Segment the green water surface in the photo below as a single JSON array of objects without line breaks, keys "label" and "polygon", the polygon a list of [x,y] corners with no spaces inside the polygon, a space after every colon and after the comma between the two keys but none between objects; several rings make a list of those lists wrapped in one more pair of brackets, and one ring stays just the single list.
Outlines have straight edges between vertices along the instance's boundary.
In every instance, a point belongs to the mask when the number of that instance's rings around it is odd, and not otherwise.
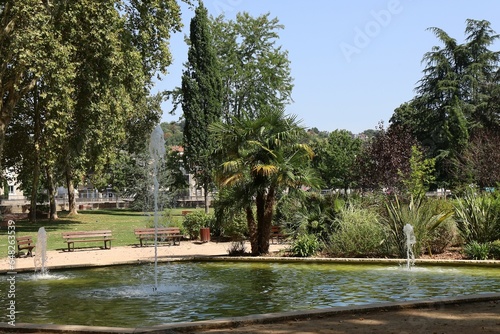
[{"label": "green water surface", "polygon": [[[500,291],[500,268],[468,267],[416,267],[409,271],[401,267],[388,265],[367,265],[314,263],[176,262],[159,265],[158,276],[159,288],[153,292],[154,270],[152,265],[121,266],[90,269],[55,271],[43,278],[31,273],[15,275],[16,322],[25,322],[47,324],[70,324],[100,326],[138,327],[165,323],[213,319],[223,317],[298,310],[303,310],[381,302],[415,300],[434,297],[458,296]],[[1,304],[7,306],[11,299],[7,294],[9,286],[5,276],[0,284]]]}]

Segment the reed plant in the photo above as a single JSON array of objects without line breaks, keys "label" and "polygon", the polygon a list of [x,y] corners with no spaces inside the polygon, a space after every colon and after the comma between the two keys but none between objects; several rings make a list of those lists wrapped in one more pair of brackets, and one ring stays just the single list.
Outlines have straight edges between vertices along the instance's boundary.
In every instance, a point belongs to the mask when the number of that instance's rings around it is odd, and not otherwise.
[{"label": "reed plant", "polygon": [[481,243],[491,242],[500,239],[500,197],[489,194],[479,194],[471,187],[461,199],[457,199],[455,206],[455,212],[458,230],[461,236],[466,244],[470,243],[474,241]]},{"label": "reed plant", "polygon": [[453,216],[453,210],[446,210],[436,213],[435,208],[428,198],[424,196],[410,197],[408,202],[402,202],[397,195],[387,201],[385,205],[386,215],[382,222],[389,231],[388,237],[391,244],[395,249],[399,257],[406,257],[406,236],[403,229],[406,224],[410,224],[413,228],[416,240],[413,252],[417,257],[423,253],[424,249],[430,249],[430,243],[434,231]]}]

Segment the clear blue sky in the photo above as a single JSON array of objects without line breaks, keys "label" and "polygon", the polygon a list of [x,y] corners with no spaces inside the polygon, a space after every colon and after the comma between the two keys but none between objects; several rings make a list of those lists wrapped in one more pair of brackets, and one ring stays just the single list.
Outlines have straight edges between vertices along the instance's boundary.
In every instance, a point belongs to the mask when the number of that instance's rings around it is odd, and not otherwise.
[{"label": "clear blue sky", "polygon": [[[332,131],[336,129],[346,129],[355,133],[368,129],[374,129],[379,121],[387,123],[395,108],[413,97],[416,83],[422,76],[421,57],[439,42],[427,28],[432,27],[442,28],[459,42],[463,42],[466,19],[489,20],[496,32],[500,33],[500,1],[492,0],[343,0],[205,0],[204,3],[211,15],[216,16],[223,13],[232,20],[238,12],[247,12],[254,16],[269,13],[286,27],[280,31],[280,44],[288,51],[294,80],[293,103],[287,107],[287,113],[296,114],[306,128],[315,127],[322,131]],[[183,65],[187,57],[187,48],[183,40],[189,31],[189,22],[194,12],[183,6],[184,31],[173,36],[171,45],[174,61],[169,74],[157,85],[158,89],[170,90],[180,85]],[[163,105],[164,112],[162,121],[178,120],[181,115],[181,109],[173,116],[169,114],[171,107],[168,102]],[[498,42],[492,49],[500,50]]]}]

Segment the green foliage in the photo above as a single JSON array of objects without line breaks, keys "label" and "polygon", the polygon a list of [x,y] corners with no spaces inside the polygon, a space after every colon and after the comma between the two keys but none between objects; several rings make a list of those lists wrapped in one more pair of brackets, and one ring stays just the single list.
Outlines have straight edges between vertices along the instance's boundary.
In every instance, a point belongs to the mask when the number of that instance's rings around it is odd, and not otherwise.
[{"label": "green foliage", "polygon": [[435,159],[424,159],[423,154],[418,146],[414,145],[411,149],[410,166],[410,173],[403,183],[408,190],[412,196],[416,197],[420,196],[425,195],[430,186],[435,180],[434,171],[435,173]]},{"label": "green foliage", "polygon": [[422,79],[418,82],[416,98],[396,109],[390,123],[406,126],[426,149],[431,158],[436,158],[437,182],[455,185],[466,184],[469,180],[459,177],[456,163],[461,160],[463,150],[467,147],[471,130],[479,128],[491,128],[498,125],[498,117],[493,116],[492,106],[497,104],[495,89],[499,83],[497,73],[500,54],[490,49],[500,37],[492,28],[489,21],[468,19],[466,23],[464,43],[460,43],[441,29],[436,27],[428,28],[436,37],[440,43],[424,55],[422,61],[425,66]]},{"label": "green foliage", "polygon": [[183,134],[184,122],[175,122],[173,121],[168,123],[164,122],[160,124],[164,133],[165,140],[165,144],[167,147],[176,146],[181,146],[183,143]]},{"label": "green foliage", "polygon": [[465,151],[462,154],[459,163],[460,170],[462,179],[468,181],[468,184],[477,184],[480,188],[491,187],[500,182],[500,150],[497,148],[500,141],[500,133],[498,126],[492,129],[482,128],[474,130],[471,136],[471,140]]},{"label": "green foliage", "polygon": [[467,258],[477,260],[487,260],[490,253],[491,247],[491,243],[487,242],[483,243],[480,243],[476,241],[471,241],[471,242],[465,245],[463,249],[464,253],[465,254]]},{"label": "green foliage", "polygon": [[343,189],[347,189],[355,186],[355,170],[354,165],[357,157],[361,151],[362,143],[360,139],[355,137],[349,132],[345,130],[335,130],[329,134],[328,138],[322,139],[317,139],[312,146],[315,152],[315,156],[313,160],[313,165],[318,171],[325,184],[326,188]]},{"label": "green foliage", "polygon": [[[188,56],[185,69],[182,76],[181,99],[183,113],[185,121],[183,136],[184,142],[184,152],[185,166],[189,172],[193,174],[199,186],[204,189],[206,196],[211,188],[213,182],[212,178],[214,170],[218,164],[216,157],[212,154],[215,149],[214,143],[209,138],[209,124],[220,120],[222,111],[222,82],[219,62],[214,46],[213,39],[208,17],[208,13],[201,0],[190,23],[190,30]],[[205,196],[205,206],[208,211],[208,202]]]},{"label": "green foliage", "polygon": [[2,72],[0,92],[3,100],[0,111],[0,156],[3,156],[4,130],[8,129],[8,141],[31,151],[29,155],[17,154],[17,161],[9,161],[10,166],[18,165],[29,172],[19,178],[24,183],[33,183],[31,189],[37,189],[41,171],[48,173],[45,188],[51,189],[65,177],[68,187],[90,174],[95,178],[102,178],[106,167],[113,163],[122,150],[137,148],[129,143],[145,142],[145,138],[159,118],[161,110],[159,96],[149,97],[153,76],[159,72],[166,73],[166,68],[172,61],[168,48],[170,32],[180,30],[181,22],[179,4],[174,0],[163,0],[144,3],[140,1],[55,1],[7,0],[1,6],[2,23],[0,38],[1,67],[7,70]]},{"label": "green foliage", "polygon": [[[297,143],[296,139],[302,134],[302,129],[296,120],[295,116],[285,115],[284,110],[277,109],[262,112],[259,118],[255,119],[246,114],[239,119],[235,118],[229,123],[219,122],[211,125],[213,143],[219,148],[218,152],[225,160],[218,174],[220,185],[225,188],[233,188],[233,192],[239,196],[234,199],[234,204],[241,210],[245,210],[249,231],[253,255],[259,255],[268,252],[269,245],[268,241],[275,203],[279,194],[288,189],[298,189],[304,186],[318,187],[319,181],[314,172],[309,165],[313,155],[311,148],[305,144]],[[255,202],[256,214],[250,209]],[[258,228],[252,228],[256,221]]]},{"label": "green foliage", "polygon": [[292,256],[299,257],[309,257],[313,255],[320,250],[321,245],[316,236],[309,234],[301,234],[294,240],[291,246],[290,251]]},{"label": "green foliage", "polygon": [[332,193],[326,194],[321,194],[317,192],[289,191],[287,195],[280,198],[277,205],[275,219],[275,225],[285,226],[289,234],[296,236],[303,233],[316,235],[319,240],[328,240],[330,235],[335,229],[335,221],[339,213],[345,205],[345,200],[341,196]]},{"label": "green foliage", "polygon": [[216,195],[216,197],[211,204],[214,209],[214,224],[211,228],[212,234],[216,236],[228,237],[234,240],[239,240],[247,236],[248,236],[248,228],[244,213],[241,208],[245,204],[239,205],[242,203],[235,203],[242,197],[236,193],[237,188],[222,188]]},{"label": "green foliage", "polygon": [[388,199],[385,205],[386,211],[386,217],[382,221],[384,225],[388,228],[389,234],[389,241],[393,247],[397,250],[397,255],[401,257],[406,257],[406,236],[403,229],[406,224],[412,225],[416,239],[416,243],[414,247],[414,252],[415,256],[419,256],[429,244],[432,239],[432,234],[442,223],[451,218],[453,214],[453,210],[437,212],[433,211],[433,204],[423,196],[416,198],[411,197],[408,203],[402,203],[396,195],[393,199]]},{"label": "green foliage", "polygon": [[206,227],[210,227],[213,223],[214,218],[212,214],[208,214],[202,211],[196,211],[189,213],[185,216],[182,224],[184,228],[184,231],[188,234],[191,239],[198,239],[200,232],[200,228]]},{"label": "green foliage", "polygon": [[480,243],[490,242],[500,238],[500,197],[489,194],[477,194],[474,188],[470,188],[466,192],[463,198],[457,199],[455,206],[455,211],[457,226],[461,236],[467,244],[475,240]]},{"label": "green foliage", "polygon": [[427,248],[426,250],[431,254],[440,254],[444,252],[449,246],[453,245],[457,238],[457,230],[455,221],[451,219],[447,219],[435,229],[430,233]]},{"label": "green foliage", "polygon": [[385,245],[386,233],[384,226],[379,223],[380,218],[376,212],[369,208],[362,208],[355,205],[349,205],[342,209],[337,219],[337,230],[331,235],[327,249],[330,254],[337,257],[380,257],[388,255]]},{"label": "green foliage", "polygon": [[271,18],[269,14],[253,17],[247,12],[237,14],[235,20],[226,20],[222,15],[211,21],[215,45],[221,65],[224,87],[223,122],[232,122],[231,117],[239,118],[245,113],[252,119],[260,117],[260,113],[269,109],[282,109],[291,102],[291,95],[293,86],[288,52],[279,45],[279,31],[284,28],[279,22],[277,18]]}]

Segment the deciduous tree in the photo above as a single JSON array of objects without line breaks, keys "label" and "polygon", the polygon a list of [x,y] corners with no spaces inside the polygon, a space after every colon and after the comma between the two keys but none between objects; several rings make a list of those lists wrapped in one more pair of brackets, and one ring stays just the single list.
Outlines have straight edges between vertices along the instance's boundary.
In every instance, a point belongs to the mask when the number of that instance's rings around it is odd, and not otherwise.
[{"label": "deciduous tree", "polygon": [[360,139],[354,137],[351,133],[346,130],[335,130],[325,139],[319,139],[313,145],[315,156],[313,164],[318,171],[324,181],[327,188],[338,188],[346,190],[355,185],[355,162],[361,151],[362,143]]}]

